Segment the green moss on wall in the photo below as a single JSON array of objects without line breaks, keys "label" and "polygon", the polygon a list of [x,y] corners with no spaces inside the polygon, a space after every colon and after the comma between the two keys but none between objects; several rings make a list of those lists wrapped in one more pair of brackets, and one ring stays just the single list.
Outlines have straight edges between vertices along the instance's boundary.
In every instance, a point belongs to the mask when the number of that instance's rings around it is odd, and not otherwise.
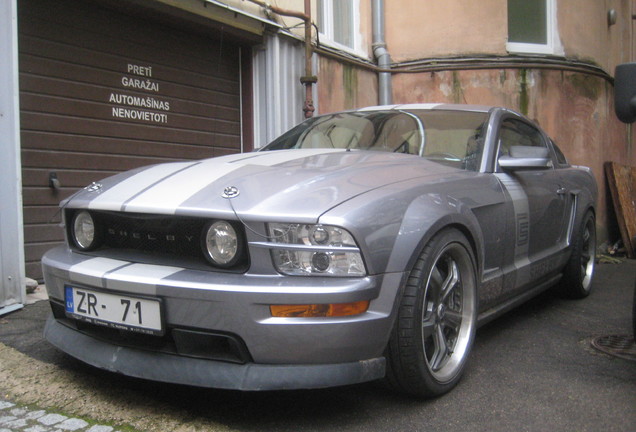
[{"label": "green moss on wall", "polygon": [[358,75],[357,71],[354,67],[345,64],[343,67],[344,105],[345,109],[349,109],[356,108],[356,104],[357,100],[356,96],[358,85]]},{"label": "green moss on wall", "polygon": [[576,73],[567,76],[567,79],[577,93],[591,100],[596,101],[600,96],[602,94],[603,80],[593,76]]},{"label": "green moss on wall", "polygon": [[529,103],[528,87],[527,78],[527,69],[519,69],[519,110],[523,115],[528,115]]},{"label": "green moss on wall", "polygon": [[499,77],[499,81],[501,86],[503,87],[507,78],[507,74],[505,69],[502,69],[500,72]]},{"label": "green moss on wall", "polygon": [[453,102],[456,103],[462,103],[463,101],[463,92],[459,75],[457,71],[453,71],[452,78],[452,92]]}]

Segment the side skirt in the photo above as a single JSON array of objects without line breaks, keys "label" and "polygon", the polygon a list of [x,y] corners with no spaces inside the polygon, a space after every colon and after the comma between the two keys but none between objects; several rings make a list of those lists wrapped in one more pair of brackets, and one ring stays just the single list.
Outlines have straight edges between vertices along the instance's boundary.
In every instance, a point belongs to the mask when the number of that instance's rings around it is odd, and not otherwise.
[{"label": "side skirt", "polygon": [[509,311],[550,288],[558,283],[562,276],[562,274],[558,274],[543,282],[525,291],[521,294],[489,309],[480,313],[478,317],[478,327],[480,327]]}]

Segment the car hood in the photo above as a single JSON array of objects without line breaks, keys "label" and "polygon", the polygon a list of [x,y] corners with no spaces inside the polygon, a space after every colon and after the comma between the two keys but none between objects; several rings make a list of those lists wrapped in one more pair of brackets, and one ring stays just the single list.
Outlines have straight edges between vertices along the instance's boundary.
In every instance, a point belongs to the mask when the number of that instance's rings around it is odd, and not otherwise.
[{"label": "car hood", "polygon": [[[461,174],[461,171],[428,161],[417,156],[378,152],[319,149],[312,150],[296,149],[231,155],[194,162],[176,162],[146,167],[113,176],[83,189],[64,203],[70,207],[81,207],[98,210],[214,217],[223,217],[236,213],[248,220],[269,220],[306,222],[315,221],[323,213],[341,203],[366,192],[390,184],[421,177],[432,176],[438,178]],[[223,192],[229,192],[230,198]]]}]

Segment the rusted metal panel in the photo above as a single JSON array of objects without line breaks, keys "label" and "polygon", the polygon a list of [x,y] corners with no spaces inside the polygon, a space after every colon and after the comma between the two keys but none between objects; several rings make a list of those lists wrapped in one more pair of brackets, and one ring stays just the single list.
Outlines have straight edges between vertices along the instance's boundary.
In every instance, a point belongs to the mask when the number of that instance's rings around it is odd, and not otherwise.
[{"label": "rusted metal panel", "polygon": [[[203,35],[102,6],[99,2],[36,0],[21,0],[18,5],[21,124],[25,251],[27,276],[41,278],[39,259],[42,251],[63,240],[55,209],[57,203],[80,187],[111,174],[144,165],[180,159],[197,159],[241,151],[241,74],[241,46],[219,33],[216,38],[213,31]],[[62,187],[57,190],[49,186],[50,172],[55,173]]]},{"label": "rusted metal panel", "polygon": [[265,49],[256,52],[254,60],[255,74],[254,91],[255,109],[254,113],[255,147],[262,147],[299,123],[304,119],[303,112],[304,89],[300,82],[300,78],[304,73],[304,60],[303,47],[299,41],[284,35],[274,34],[265,36]]}]

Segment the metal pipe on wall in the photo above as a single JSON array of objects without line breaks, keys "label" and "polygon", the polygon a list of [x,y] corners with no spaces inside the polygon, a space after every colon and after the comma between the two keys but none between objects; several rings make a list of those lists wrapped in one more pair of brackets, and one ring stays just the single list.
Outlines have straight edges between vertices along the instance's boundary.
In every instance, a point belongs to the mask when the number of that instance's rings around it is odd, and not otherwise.
[{"label": "metal pipe on wall", "polygon": [[[385,40],[385,29],[384,0],[372,0],[372,46],[374,55],[377,60],[378,68],[388,71],[391,67],[391,61]],[[392,103],[392,91],[391,72],[378,72],[378,83],[379,105],[388,105]]]},{"label": "metal pipe on wall", "polygon": [[312,118],[315,108],[313,101],[313,92],[312,87],[317,81],[317,77],[312,72],[312,56],[313,52],[311,42],[311,29],[312,25],[311,20],[311,0],[305,0],[304,4],[305,14],[306,18],[304,22],[305,36],[305,75],[299,79],[305,87],[306,95],[303,110],[305,118]]},{"label": "metal pipe on wall", "polygon": [[305,36],[305,75],[300,78],[301,84],[305,86],[305,101],[303,109],[305,118],[309,118],[313,116],[315,109],[313,101],[313,86],[317,81],[317,77],[312,74],[312,59],[313,49],[311,43],[311,0],[304,0],[304,13],[280,8],[269,4],[260,0],[249,0],[249,1],[277,14],[287,16],[298,18],[304,20]]}]

